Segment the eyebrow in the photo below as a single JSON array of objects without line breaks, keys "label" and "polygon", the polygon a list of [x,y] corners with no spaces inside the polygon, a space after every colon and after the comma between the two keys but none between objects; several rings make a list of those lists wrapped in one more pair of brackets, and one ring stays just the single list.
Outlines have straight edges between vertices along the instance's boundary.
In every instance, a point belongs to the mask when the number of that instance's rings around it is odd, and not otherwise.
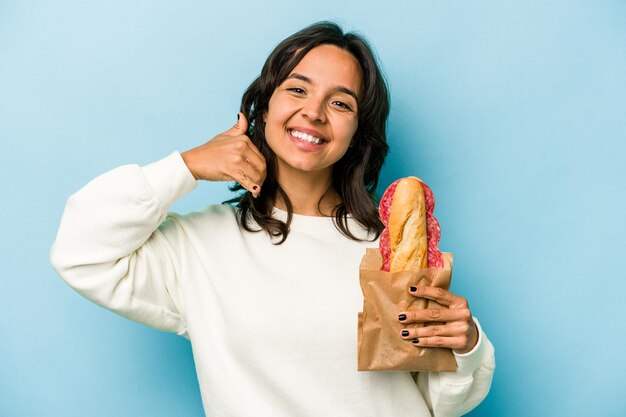
[{"label": "eyebrow", "polygon": [[[344,86],[338,85],[339,86],[335,86],[332,88],[336,91],[342,92],[349,95],[353,97],[357,103],[359,102],[358,98],[355,92],[351,89]],[[311,79],[304,75],[297,73],[293,73],[286,78],[288,79],[295,78],[307,83],[312,84],[314,84]]]}]

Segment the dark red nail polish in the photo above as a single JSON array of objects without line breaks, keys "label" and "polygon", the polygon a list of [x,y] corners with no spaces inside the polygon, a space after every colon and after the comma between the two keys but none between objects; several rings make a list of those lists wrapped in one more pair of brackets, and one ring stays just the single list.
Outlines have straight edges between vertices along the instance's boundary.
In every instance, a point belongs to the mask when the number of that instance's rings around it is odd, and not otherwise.
[{"label": "dark red nail polish", "polygon": [[415,338],[413,340],[412,338],[412,343],[416,344],[419,343],[419,339]]},{"label": "dark red nail polish", "polygon": [[240,114],[238,112],[237,116],[237,120],[241,119],[240,118]]},{"label": "dark red nail polish", "polygon": [[255,185],[252,187],[255,192],[258,188],[259,187]]},{"label": "dark red nail polish", "polygon": [[414,286],[411,286],[410,289],[411,292],[416,292],[417,290],[418,289]]},{"label": "dark red nail polish", "polygon": [[403,330],[402,332],[402,336],[407,337],[405,336],[409,336],[409,331],[407,330]]},{"label": "dark red nail polish", "polygon": [[398,317],[399,320],[402,321],[406,320],[407,317],[406,314],[400,314]]}]

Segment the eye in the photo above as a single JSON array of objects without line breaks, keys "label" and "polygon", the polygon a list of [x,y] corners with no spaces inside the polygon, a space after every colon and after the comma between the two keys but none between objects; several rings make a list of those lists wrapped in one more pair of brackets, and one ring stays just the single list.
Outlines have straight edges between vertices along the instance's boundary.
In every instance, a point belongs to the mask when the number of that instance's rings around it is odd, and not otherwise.
[{"label": "eye", "polygon": [[348,105],[340,101],[336,101],[333,103],[337,103],[341,106],[340,107],[347,109],[345,110],[352,110],[352,108]]},{"label": "eye", "polygon": [[293,91],[299,94],[304,93],[304,90],[300,88],[296,87],[291,87],[293,88],[287,88],[288,91]]}]

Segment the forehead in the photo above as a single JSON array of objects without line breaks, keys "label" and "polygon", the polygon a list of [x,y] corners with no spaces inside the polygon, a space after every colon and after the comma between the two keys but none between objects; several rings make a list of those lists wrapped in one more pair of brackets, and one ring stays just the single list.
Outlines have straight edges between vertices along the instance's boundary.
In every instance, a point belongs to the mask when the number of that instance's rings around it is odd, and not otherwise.
[{"label": "forehead", "polygon": [[295,73],[303,75],[311,80],[313,84],[328,87],[343,86],[360,94],[362,79],[362,74],[359,62],[351,53],[333,45],[320,45],[310,50],[301,60],[292,71],[290,75]]}]

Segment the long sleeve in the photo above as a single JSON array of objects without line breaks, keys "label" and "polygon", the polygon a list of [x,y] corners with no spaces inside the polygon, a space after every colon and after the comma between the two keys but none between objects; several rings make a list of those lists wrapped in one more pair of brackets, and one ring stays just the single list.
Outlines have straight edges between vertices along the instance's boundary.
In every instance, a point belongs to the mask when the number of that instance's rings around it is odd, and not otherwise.
[{"label": "long sleeve", "polygon": [[[402,372],[357,372],[356,363],[355,313],[362,306],[357,267],[366,248],[373,242],[351,240],[340,234],[331,218],[293,214],[289,238],[280,246],[266,233],[249,233],[238,225],[237,211],[230,205],[215,204],[188,215],[167,214],[172,203],[195,188],[197,183],[176,151],[165,158],[145,166],[125,165],[99,176],[69,198],[51,252],[52,264],[66,282],[84,297],[129,319],[192,339],[196,371],[207,415],[336,416],[457,416],[477,405],[488,392],[493,370],[493,348],[480,328],[478,345],[466,355],[457,355],[457,372],[418,374],[417,381]],[[285,332],[285,317],[298,325]],[[285,220],[288,213],[275,210],[275,217]]]},{"label": "long sleeve", "polygon": [[70,286],[86,298],[125,317],[162,330],[174,332],[186,337],[185,314],[179,287],[180,270],[177,266],[175,248],[179,233],[178,224],[166,218],[168,209],[175,201],[195,188],[197,184],[177,151],[147,166],[129,165],[122,166],[99,176],[68,199],[51,253],[51,261],[55,269]]},{"label": "long sleeve", "polygon": [[485,398],[489,391],[495,367],[495,352],[493,346],[484,333],[477,319],[473,318],[478,328],[479,339],[475,347],[470,352],[463,354],[454,354],[459,368],[454,372],[430,372],[417,374],[417,386],[426,400],[433,417],[449,417],[460,416],[472,410]]}]

